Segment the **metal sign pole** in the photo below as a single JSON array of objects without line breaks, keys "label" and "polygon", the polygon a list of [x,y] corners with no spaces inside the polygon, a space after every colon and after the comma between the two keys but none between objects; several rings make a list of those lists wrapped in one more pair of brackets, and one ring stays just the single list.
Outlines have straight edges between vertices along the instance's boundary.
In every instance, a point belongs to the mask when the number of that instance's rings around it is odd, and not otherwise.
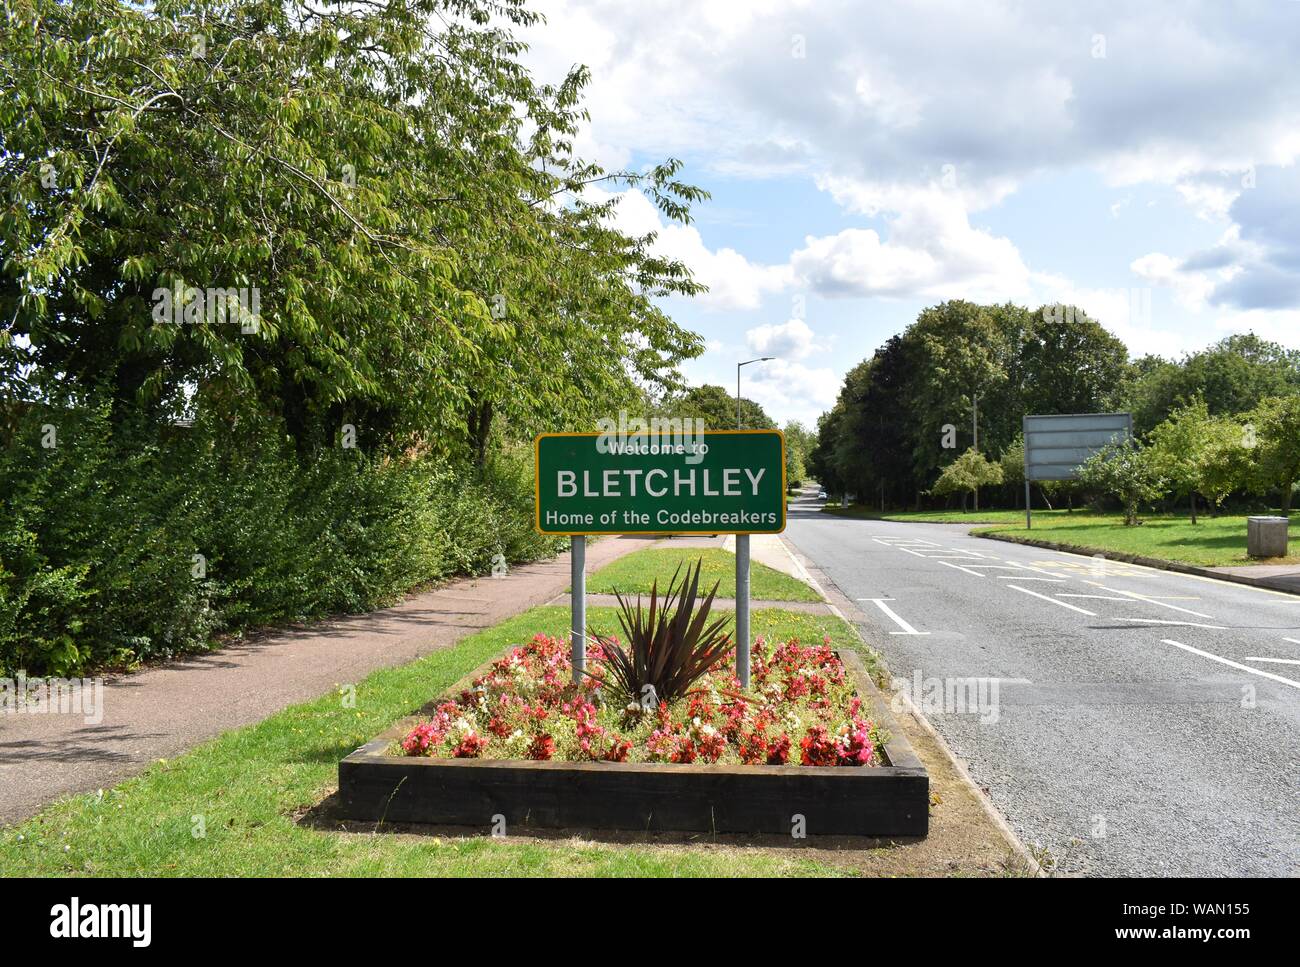
[{"label": "metal sign pole", "polygon": [[1031,500],[1030,481],[1026,476],[1025,485],[1026,515],[1027,529],[1032,529],[1032,519]]},{"label": "metal sign pole", "polygon": [[573,681],[579,684],[582,680],[585,668],[585,646],[586,612],[585,563],[586,535],[574,535],[571,540],[571,657]]},{"label": "metal sign pole", "polygon": [[737,673],[742,688],[748,689],[750,684],[750,534],[737,534],[736,539],[736,599],[735,603],[736,651]]}]

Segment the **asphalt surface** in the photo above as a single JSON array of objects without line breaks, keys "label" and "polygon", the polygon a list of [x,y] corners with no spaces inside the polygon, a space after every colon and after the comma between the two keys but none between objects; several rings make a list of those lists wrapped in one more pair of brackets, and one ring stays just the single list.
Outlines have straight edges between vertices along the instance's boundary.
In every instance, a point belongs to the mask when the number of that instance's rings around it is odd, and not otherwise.
[{"label": "asphalt surface", "polygon": [[1066,874],[1202,876],[1300,876],[1300,596],[1091,558],[975,538],[961,525],[895,523],[839,518],[817,512],[815,501],[792,506],[785,537],[859,604],[862,632],[882,651],[888,666],[1020,837]]}]

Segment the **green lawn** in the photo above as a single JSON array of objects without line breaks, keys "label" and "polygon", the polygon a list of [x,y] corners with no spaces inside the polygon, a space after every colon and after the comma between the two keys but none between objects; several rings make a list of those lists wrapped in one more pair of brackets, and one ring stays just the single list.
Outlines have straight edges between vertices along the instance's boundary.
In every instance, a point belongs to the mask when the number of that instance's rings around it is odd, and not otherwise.
[{"label": "green lawn", "polygon": [[[404,666],[375,672],[357,687],[356,708],[345,708],[335,694],[284,710],[255,725],[231,731],[173,760],[158,762],[141,775],[113,789],[63,800],[20,825],[0,828],[0,876],[478,876],[783,876],[842,875],[853,870],[803,859],[797,851],[711,845],[707,848],[471,837],[396,836],[384,833],[337,833],[299,824],[292,818],[333,791],[339,759],[516,642],[539,631],[565,634],[568,609],[542,606],[466,639],[459,645]],[[827,633],[839,645],[860,646],[854,630],[835,617],[760,609],[753,614],[753,632],[770,638],[814,640]],[[613,608],[591,608],[587,615],[597,630],[616,630]],[[201,816],[205,835],[194,835]]]},{"label": "green lawn", "polygon": [[1023,510],[935,511],[882,513],[860,504],[845,508],[824,506],[823,513],[854,518],[919,523],[944,523],[991,524],[975,532],[1006,534],[1068,544],[1090,552],[1120,552],[1203,566],[1225,566],[1264,563],[1300,563],[1300,533],[1293,529],[1289,557],[1263,562],[1246,557],[1246,516],[1201,517],[1195,526],[1186,515],[1144,515],[1142,526],[1124,527],[1121,516],[1077,510],[1034,510],[1032,531],[1025,530]]},{"label": "green lawn", "polygon": [[1201,517],[1197,525],[1192,525],[1188,517],[1154,516],[1144,517],[1142,526],[1124,527],[1121,518],[1078,514],[1041,516],[1035,511],[1033,531],[1027,531],[1021,519],[1016,526],[1000,526],[983,530],[978,533],[996,533],[1028,537],[1086,548],[1090,551],[1127,553],[1203,566],[1221,566],[1263,563],[1300,563],[1300,532],[1291,531],[1290,557],[1263,562],[1246,557],[1246,516]]},{"label": "green lawn", "polygon": [[[655,578],[662,593],[678,565],[704,559],[701,571],[701,590],[705,591],[719,580],[718,597],[735,597],[735,558],[733,554],[720,548],[676,547],[656,547],[634,552],[609,564],[587,577],[587,593],[648,593]],[[792,601],[821,601],[820,596],[805,583],[756,561],[751,561],[751,598],[761,600]]]}]

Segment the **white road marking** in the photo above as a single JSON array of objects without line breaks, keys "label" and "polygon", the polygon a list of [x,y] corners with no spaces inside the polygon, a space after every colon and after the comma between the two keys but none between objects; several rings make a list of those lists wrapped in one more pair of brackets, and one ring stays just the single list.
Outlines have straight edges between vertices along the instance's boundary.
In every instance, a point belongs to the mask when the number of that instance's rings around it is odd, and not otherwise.
[{"label": "white road marking", "polygon": [[[1300,598],[1292,593],[1268,588],[1225,581],[1217,578],[1211,578],[1200,575],[1178,572],[1127,562],[1111,561],[1109,563],[1141,572],[1147,576],[1166,578],[1186,578],[1215,585],[1221,590],[1225,590],[1225,584],[1238,590],[1259,592],[1278,598],[1288,599],[1274,603],[1300,604]],[[1082,559],[1080,564],[1093,561],[1092,556],[1064,550],[1054,552],[1060,555]],[[1059,562],[1048,560],[1039,562],[1047,565],[1062,564],[1078,567],[1074,562]],[[1114,576],[1138,576],[1130,572],[1126,574],[1118,574]]]},{"label": "white road marking", "polygon": [[900,632],[890,632],[891,635],[916,635],[921,636],[930,634],[927,632],[919,632],[884,603],[895,599],[862,598],[858,601],[870,601],[876,604],[881,610],[904,630]]},{"label": "white road marking", "polygon": [[1197,655],[1249,673],[1300,689],[1300,682],[1267,672],[1236,662],[1170,639],[1162,639],[1163,643],[1170,644]]},{"label": "white road marking", "polygon": [[1127,603],[1129,599],[1124,597],[1104,595],[1069,593],[1059,593],[1057,597],[1082,598],[1123,602]]},{"label": "white road marking", "polygon": [[1294,665],[1300,665],[1300,659],[1271,658],[1269,657],[1245,656],[1244,661],[1252,661],[1283,664]]},{"label": "white road marking", "polygon": [[[912,555],[924,558],[927,556],[918,551],[902,545],[885,541],[878,538],[872,539],[877,543],[890,548],[901,550]],[[933,548],[939,546],[926,541],[924,544],[915,545],[924,547],[928,545]]]},{"label": "white road marking", "polygon": [[1284,641],[1295,644],[1300,644],[1300,639],[1288,638],[1283,638]]},{"label": "white road marking", "polygon": [[1006,580],[1029,581],[1053,583],[1067,583],[1066,579],[1034,577],[1015,575],[998,575],[996,578]]},{"label": "white road marking", "polygon": [[1214,616],[1198,612],[1175,605],[1169,604],[1161,600],[1125,590],[1111,588],[1089,580],[1087,583],[1106,591],[1140,601],[1199,617],[1213,620]]},{"label": "white road marking", "polygon": [[1027,594],[1079,613],[1089,616],[1096,617],[1096,613],[1086,610],[1056,599],[1017,585],[1008,585],[1006,586]]},{"label": "white road marking", "polygon": [[1227,627],[1193,622],[1143,618],[1121,617],[1116,620],[1122,620],[1170,626],[1191,627],[1214,630],[1229,630]]},{"label": "white road marking", "polygon": [[972,570],[962,565],[954,564],[948,561],[942,560],[937,562],[942,565],[951,567],[962,571],[973,576],[983,578],[986,576],[976,571]]}]

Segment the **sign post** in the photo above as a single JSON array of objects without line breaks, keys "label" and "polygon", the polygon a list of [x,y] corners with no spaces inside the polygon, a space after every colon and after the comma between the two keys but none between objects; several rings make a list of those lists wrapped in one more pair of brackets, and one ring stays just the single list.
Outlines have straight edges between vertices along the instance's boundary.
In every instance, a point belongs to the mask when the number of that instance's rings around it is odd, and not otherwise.
[{"label": "sign post", "polygon": [[750,534],[783,532],[786,524],[785,438],[779,430],[738,430],[669,434],[560,433],[539,435],[535,441],[535,527],[540,533],[571,536],[572,652],[575,681],[580,678],[585,660],[585,537],[594,534],[736,534],[737,598],[736,625],[738,678],[748,688],[750,643],[749,584]]},{"label": "sign post", "polygon": [[1025,465],[1024,469],[1027,529],[1032,529],[1030,481],[1060,481],[1077,479],[1080,466],[1105,446],[1125,441],[1132,436],[1132,415],[1128,413],[1028,415],[1023,417]]},{"label": "sign post", "polygon": [[572,676],[575,684],[581,682],[585,668],[586,617],[585,553],[587,540],[585,536],[576,535],[571,538],[571,649]]},{"label": "sign post", "polygon": [[744,534],[736,537],[735,555],[736,577],[735,619],[737,658],[737,673],[742,689],[748,689],[750,684],[750,536]]}]

